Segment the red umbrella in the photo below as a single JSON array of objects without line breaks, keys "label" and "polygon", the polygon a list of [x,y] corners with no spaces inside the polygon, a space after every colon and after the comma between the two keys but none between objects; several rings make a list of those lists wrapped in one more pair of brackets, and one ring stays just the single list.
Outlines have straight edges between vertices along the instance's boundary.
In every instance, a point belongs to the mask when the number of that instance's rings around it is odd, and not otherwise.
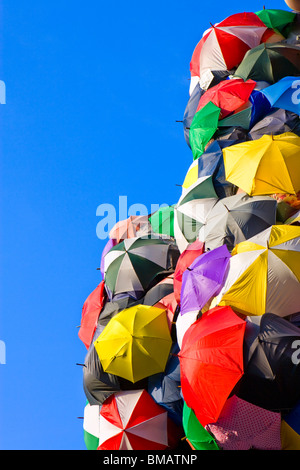
[{"label": "red umbrella", "polygon": [[261,43],[262,36],[267,29],[265,25],[256,14],[251,12],[247,13],[245,12],[231,15],[219,23],[214,25],[206,31],[194,50],[190,64],[191,80],[190,93],[192,93],[193,88],[201,76],[207,71],[232,70],[240,64],[245,54],[248,50],[257,46]]},{"label": "red umbrella", "polygon": [[249,99],[250,96],[256,85],[256,82],[250,79],[246,81],[242,79],[231,79],[223,81],[209,89],[201,96],[196,112],[203,108],[210,100],[221,109],[220,118],[218,119],[223,119],[228,116],[236,110],[245,105]]},{"label": "red umbrella", "polygon": [[227,307],[216,307],[203,314],[201,318],[193,323],[188,329],[183,337],[182,346],[179,354],[182,392],[186,404],[193,410],[199,421],[203,426],[216,422],[227,399],[244,372],[243,365],[243,345],[246,322],[239,317],[228,305]]},{"label": "red umbrella", "polygon": [[182,281],[182,277],[183,273],[197,257],[204,253],[204,243],[198,240],[188,245],[186,249],[182,252],[177,262],[174,274],[174,293],[176,301],[180,306],[180,296]]},{"label": "red umbrella", "polygon": [[105,302],[106,296],[105,285],[103,280],[96,288],[87,298],[83,305],[82,312],[80,330],[79,328],[78,336],[88,349],[92,340],[96,328],[99,315]]},{"label": "red umbrella", "polygon": [[134,390],[130,391],[122,391],[110,396],[102,405],[100,413],[100,433],[98,450],[165,450],[168,446],[168,414],[166,410],[155,402],[149,393],[145,390]]}]

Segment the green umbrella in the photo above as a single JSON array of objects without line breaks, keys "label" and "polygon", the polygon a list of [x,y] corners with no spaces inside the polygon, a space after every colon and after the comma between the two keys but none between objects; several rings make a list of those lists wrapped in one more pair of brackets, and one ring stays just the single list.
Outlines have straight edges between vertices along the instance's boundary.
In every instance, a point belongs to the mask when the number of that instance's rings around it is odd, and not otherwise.
[{"label": "green umbrella", "polygon": [[167,235],[173,237],[174,237],[174,209],[175,205],[171,205],[169,206],[165,206],[161,207],[149,217],[149,221],[151,224],[154,233]]},{"label": "green umbrella", "polygon": [[187,440],[190,442],[194,449],[199,450],[219,450],[219,448],[215,441],[214,437],[201,425],[192,409],[187,406],[185,402],[183,404],[183,411],[182,422],[184,431],[186,435]]},{"label": "green umbrella", "polygon": [[286,26],[293,22],[296,16],[295,12],[278,9],[264,9],[255,13],[267,27],[279,32],[284,35],[283,33]]},{"label": "green umbrella", "polygon": [[213,102],[208,102],[206,105],[197,112],[196,112],[191,124],[189,132],[189,140],[193,155],[193,159],[195,160],[201,156],[205,150],[205,147],[210,140],[213,136],[216,131],[218,126],[218,122],[221,110]]},{"label": "green umbrella", "polygon": [[256,47],[249,50],[245,55],[242,61],[236,70],[234,76],[246,80],[251,79],[255,81],[265,81],[271,84],[275,83],[286,76],[300,76],[300,51],[299,47],[294,46],[281,43],[263,43]]}]

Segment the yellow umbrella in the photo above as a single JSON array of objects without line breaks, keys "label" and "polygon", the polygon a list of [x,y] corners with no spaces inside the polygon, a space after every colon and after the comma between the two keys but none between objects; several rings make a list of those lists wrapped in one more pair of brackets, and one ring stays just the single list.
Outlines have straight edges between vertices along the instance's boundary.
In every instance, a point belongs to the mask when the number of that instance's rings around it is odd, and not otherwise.
[{"label": "yellow umbrella", "polygon": [[223,154],[225,169],[226,180],[239,187],[250,195],[267,195],[277,193],[283,193],[296,194],[300,189],[300,137],[290,131],[279,135],[263,135],[260,139],[239,143],[223,149]]},{"label": "yellow umbrella", "polygon": [[124,378],[134,383],[148,376],[164,371],[169,355],[172,341],[168,324],[166,312],[164,309],[145,305],[137,305],[123,310],[112,318],[94,343],[95,348],[102,366],[105,372]]},{"label": "yellow umbrella", "polygon": [[230,260],[228,273],[222,289],[217,297],[213,300],[212,306],[219,305],[229,305],[236,311],[246,315],[261,315],[267,312],[275,314],[282,317],[296,313],[300,311],[300,226],[274,225],[246,241],[239,243],[234,249]]}]

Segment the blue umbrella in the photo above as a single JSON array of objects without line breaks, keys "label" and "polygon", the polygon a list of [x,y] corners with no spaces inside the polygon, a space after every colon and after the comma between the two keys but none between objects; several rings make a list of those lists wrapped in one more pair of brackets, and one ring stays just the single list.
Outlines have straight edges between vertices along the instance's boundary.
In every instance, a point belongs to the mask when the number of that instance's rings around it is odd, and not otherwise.
[{"label": "blue umbrella", "polygon": [[286,76],[274,84],[267,87],[262,92],[268,100],[271,106],[277,108],[281,108],[295,113],[299,115],[300,113],[300,78],[292,76]]}]

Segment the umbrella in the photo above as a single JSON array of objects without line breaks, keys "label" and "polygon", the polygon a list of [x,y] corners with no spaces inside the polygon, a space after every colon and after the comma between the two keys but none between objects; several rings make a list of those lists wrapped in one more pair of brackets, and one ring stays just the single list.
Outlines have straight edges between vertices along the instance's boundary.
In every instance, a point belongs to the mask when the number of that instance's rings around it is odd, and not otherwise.
[{"label": "umbrella", "polygon": [[280,412],[285,415],[295,407],[300,399],[299,383],[300,377],[300,366],[299,355],[300,333],[299,327],[295,326],[291,322],[272,313],[265,313],[256,328],[258,330],[256,335],[252,334],[251,340],[247,339],[247,328],[245,334],[246,340],[244,344],[244,374],[236,389],[236,395],[240,398],[265,409]]},{"label": "umbrella", "polygon": [[276,223],[276,214],[277,204],[276,200],[268,196],[250,196],[243,192],[241,192],[235,195],[221,199],[217,202],[208,215],[205,223],[201,228],[199,232],[199,239],[205,244],[205,248],[212,250],[225,244],[230,252],[236,244],[246,240]]},{"label": "umbrella", "polygon": [[183,408],[183,428],[186,434],[187,441],[192,444],[193,449],[198,450],[220,450],[213,436],[201,425],[192,409],[187,406],[184,401]]},{"label": "umbrella", "polygon": [[300,311],[300,227],[288,225],[273,225],[247,241],[239,243],[234,249],[229,264],[228,274],[221,292],[216,298],[214,303],[221,305],[230,305],[233,309],[246,315],[262,315],[269,311],[282,317],[296,313]]},{"label": "umbrella", "polygon": [[151,227],[148,220],[148,216],[141,215],[139,216],[130,216],[128,219],[117,222],[110,232],[109,235],[110,238],[116,240],[118,244],[119,242],[129,238],[140,237],[144,235],[148,235],[151,231]]},{"label": "umbrella", "polygon": [[220,108],[213,103],[209,102],[195,114],[190,127],[189,132],[189,140],[193,155],[194,160],[198,158],[202,155],[205,150],[205,148],[216,131],[218,127],[218,122],[221,111]]},{"label": "umbrella", "polygon": [[248,450],[252,449],[263,450],[281,450],[281,439],[280,435],[281,421],[281,414],[278,412],[273,412],[254,405],[233,395],[226,402],[216,423],[208,424],[205,429],[213,435],[218,446],[223,450]]},{"label": "umbrella", "polygon": [[288,132],[292,132],[299,136],[300,136],[300,117],[295,113],[288,111],[284,109],[278,109],[274,108],[264,118],[259,121],[251,128],[249,132],[249,136],[254,140],[261,138],[264,134],[275,135],[282,134]]},{"label": "umbrella", "polygon": [[295,12],[278,9],[264,9],[256,12],[257,15],[267,27],[280,32],[283,33],[287,26],[295,20],[296,14]]},{"label": "umbrella", "polygon": [[216,140],[209,144],[209,145],[201,157],[193,161],[188,170],[182,186],[186,190],[196,183],[199,178],[207,176],[212,176],[213,185],[216,193],[219,198],[234,195],[238,188],[225,179],[225,170],[222,150],[227,147],[242,142],[238,140]]},{"label": "umbrella", "polygon": [[300,137],[293,133],[286,133],[278,135],[265,135],[259,139],[237,144],[223,149],[223,154],[226,179],[237,186],[250,195],[265,195],[277,193],[283,193],[296,194],[300,189],[300,176],[299,163]]},{"label": "umbrella", "polygon": [[285,222],[286,225],[300,225],[300,210],[299,210],[292,216],[288,218]]},{"label": "umbrella", "polygon": [[146,377],[164,371],[172,343],[170,332],[165,310],[151,306],[141,305],[136,305],[120,312],[112,318],[94,343],[97,352],[104,371],[126,379],[134,383]]},{"label": "umbrella", "polygon": [[196,81],[208,70],[220,70],[230,71],[239,65],[248,50],[260,44],[262,36],[267,29],[263,22],[252,12],[247,13],[245,12],[231,15],[204,32],[203,36],[194,49],[190,63],[191,80],[190,91],[191,92]]},{"label": "umbrella", "polygon": [[97,326],[98,318],[106,300],[105,284],[103,280],[86,299],[83,305],[82,312],[81,323],[78,335],[81,340],[85,345],[88,350]]},{"label": "umbrella", "polygon": [[289,412],[284,415],[281,424],[281,430],[282,450],[300,450],[300,402],[298,402],[294,408]]},{"label": "umbrella", "polygon": [[97,450],[99,445],[100,429],[99,422],[100,424],[100,411],[101,407],[98,405],[91,405],[87,403],[84,409],[84,419],[83,424],[84,436],[84,440],[87,450]]},{"label": "umbrella", "polygon": [[197,240],[192,243],[188,245],[186,249],[182,252],[177,262],[174,274],[174,293],[176,301],[180,306],[180,297],[182,282],[182,277],[183,273],[187,268],[193,262],[195,258],[204,253],[204,243]]},{"label": "umbrella", "polygon": [[300,76],[300,51],[299,47],[281,43],[263,43],[247,52],[242,61],[236,70],[234,76],[246,80],[251,79],[257,81],[263,80],[271,84],[275,83],[287,75],[296,76]]},{"label": "umbrella", "polygon": [[218,198],[213,185],[212,177],[211,175],[198,178],[194,184],[187,188],[182,187],[182,194],[175,208],[174,219],[174,233],[176,242],[181,254],[185,250],[188,245],[196,240],[199,231],[206,219],[207,215],[215,203]]},{"label": "umbrella", "polygon": [[229,261],[230,254],[225,244],[216,249],[202,254],[192,262],[192,263],[184,272],[182,276],[181,301],[180,313],[183,315],[187,312],[196,310],[200,311],[206,305],[209,300],[219,292],[222,287]]},{"label": "umbrella", "polygon": [[193,119],[201,96],[204,92],[204,90],[200,87],[199,82],[195,87],[189,99],[184,112],[183,119],[184,139],[190,148],[189,133],[190,127]]},{"label": "umbrella", "polygon": [[134,391],[122,391],[115,394],[106,400],[101,409],[100,414],[100,429],[99,450],[162,450],[168,448],[168,420],[167,411],[155,402],[146,390],[138,390]]},{"label": "umbrella", "polygon": [[163,279],[150,289],[145,295],[142,304],[152,306],[163,309],[166,311],[170,332],[171,330],[173,321],[177,306],[177,303],[174,292],[174,274],[171,275]]},{"label": "umbrella", "polygon": [[109,238],[103,250],[101,255],[100,268],[100,269],[102,277],[103,279],[105,274],[104,271],[104,260],[105,256],[111,248],[117,244],[117,240]]},{"label": "umbrella", "polygon": [[151,225],[153,232],[157,234],[162,234],[167,235],[174,238],[174,205],[169,206],[163,206],[161,207],[149,217],[149,221]]},{"label": "umbrella", "polygon": [[217,307],[208,311],[202,315],[200,319],[193,323],[185,333],[179,355],[181,374],[181,381],[183,398],[188,406],[192,409],[202,426],[217,420],[228,397],[243,374],[243,341],[246,322],[238,317],[230,307],[221,308]]},{"label": "umbrella", "polygon": [[183,315],[179,314],[176,319],[176,337],[177,343],[180,349],[181,349],[183,340],[183,338],[186,332],[193,323],[201,317],[202,313],[197,309],[198,310],[190,311],[187,312]]},{"label": "umbrella", "polygon": [[179,254],[180,254],[176,245],[173,241],[153,236],[149,239],[141,238],[135,238],[127,239],[112,248],[105,256],[104,261],[105,276],[104,278],[107,289],[110,291],[110,297],[113,298],[117,295],[126,293],[136,299],[142,297],[147,290],[155,283],[155,279],[164,272],[168,274],[174,271]]},{"label": "umbrella", "polygon": [[221,109],[219,119],[224,119],[236,110],[247,103],[250,97],[250,96],[256,85],[256,81],[250,80],[245,81],[242,79],[231,79],[223,81],[206,91],[200,98],[196,112],[197,112],[210,102],[211,102]]},{"label": "umbrella", "polygon": [[300,80],[293,76],[285,76],[277,82],[262,90],[262,92],[266,97],[270,103],[271,106],[275,108],[281,108],[290,111],[299,115],[300,113],[300,101],[299,92]]}]

